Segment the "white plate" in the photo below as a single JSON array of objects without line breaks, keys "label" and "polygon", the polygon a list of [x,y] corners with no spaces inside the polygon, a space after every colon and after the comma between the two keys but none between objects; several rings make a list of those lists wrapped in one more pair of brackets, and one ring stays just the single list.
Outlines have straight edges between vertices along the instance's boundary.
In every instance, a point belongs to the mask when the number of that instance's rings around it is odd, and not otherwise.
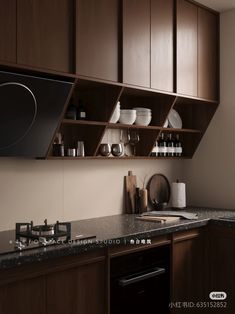
[{"label": "white plate", "polygon": [[182,120],[180,116],[176,110],[175,109],[171,109],[171,110],[168,116],[169,126],[172,128],[176,128],[181,129],[182,127]]},{"label": "white plate", "polygon": [[163,126],[163,128],[168,128],[169,123],[168,118],[167,118]]}]

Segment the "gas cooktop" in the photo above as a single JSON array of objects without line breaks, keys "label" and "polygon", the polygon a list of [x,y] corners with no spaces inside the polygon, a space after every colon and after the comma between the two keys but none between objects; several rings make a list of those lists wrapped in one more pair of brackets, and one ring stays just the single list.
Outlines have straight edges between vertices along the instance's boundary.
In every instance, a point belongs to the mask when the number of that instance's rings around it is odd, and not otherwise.
[{"label": "gas cooktop", "polygon": [[33,220],[29,223],[16,223],[16,227],[15,230],[1,232],[0,243],[0,254],[3,254],[20,251],[55,245],[78,244],[83,244],[88,242],[92,242],[97,237],[94,235],[85,234],[81,233],[81,234],[74,231],[70,222],[60,222],[58,221],[54,224],[48,224],[46,218],[43,225],[34,225]]}]

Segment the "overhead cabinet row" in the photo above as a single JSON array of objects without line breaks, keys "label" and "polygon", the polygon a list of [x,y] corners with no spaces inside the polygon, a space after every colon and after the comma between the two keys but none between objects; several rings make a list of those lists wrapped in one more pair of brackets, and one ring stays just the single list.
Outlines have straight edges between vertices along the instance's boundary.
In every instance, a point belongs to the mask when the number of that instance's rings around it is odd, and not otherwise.
[{"label": "overhead cabinet row", "polygon": [[0,60],[36,67],[71,73],[75,73],[79,75],[150,88],[213,100],[218,100],[218,14],[198,6],[186,0],[147,0],[143,1],[135,0],[74,0],[3,0],[0,4],[0,40],[6,44],[0,46]]}]

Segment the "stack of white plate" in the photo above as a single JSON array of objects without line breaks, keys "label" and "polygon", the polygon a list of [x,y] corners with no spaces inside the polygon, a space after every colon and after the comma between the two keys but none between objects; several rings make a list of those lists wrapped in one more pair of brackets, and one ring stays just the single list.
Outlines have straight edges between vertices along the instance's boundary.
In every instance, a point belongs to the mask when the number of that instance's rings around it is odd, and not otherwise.
[{"label": "stack of white plate", "polygon": [[137,125],[144,126],[148,126],[150,124],[152,117],[152,113],[151,109],[147,108],[144,108],[138,107],[133,109],[137,110],[136,111],[136,117],[135,124]]},{"label": "stack of white plate", "polygon": [[120,102],[118,101],[116,105],[115,109],[112,116],[110,120],[110,123],[115,123],[119,120],[120,116]]}]

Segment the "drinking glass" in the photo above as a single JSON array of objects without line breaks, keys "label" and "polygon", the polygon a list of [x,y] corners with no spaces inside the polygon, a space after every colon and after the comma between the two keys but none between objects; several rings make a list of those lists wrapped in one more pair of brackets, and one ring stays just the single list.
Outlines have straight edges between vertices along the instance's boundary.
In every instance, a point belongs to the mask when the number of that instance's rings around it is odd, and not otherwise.
[{"label": "drinking glass", "polygon": [[137,130],[134,129],[132,130],[129,129],[128,132],[128,140],[129,144],[133,147],[133,156],[136,156],[136,146],[140,140],[140,138]]}]

